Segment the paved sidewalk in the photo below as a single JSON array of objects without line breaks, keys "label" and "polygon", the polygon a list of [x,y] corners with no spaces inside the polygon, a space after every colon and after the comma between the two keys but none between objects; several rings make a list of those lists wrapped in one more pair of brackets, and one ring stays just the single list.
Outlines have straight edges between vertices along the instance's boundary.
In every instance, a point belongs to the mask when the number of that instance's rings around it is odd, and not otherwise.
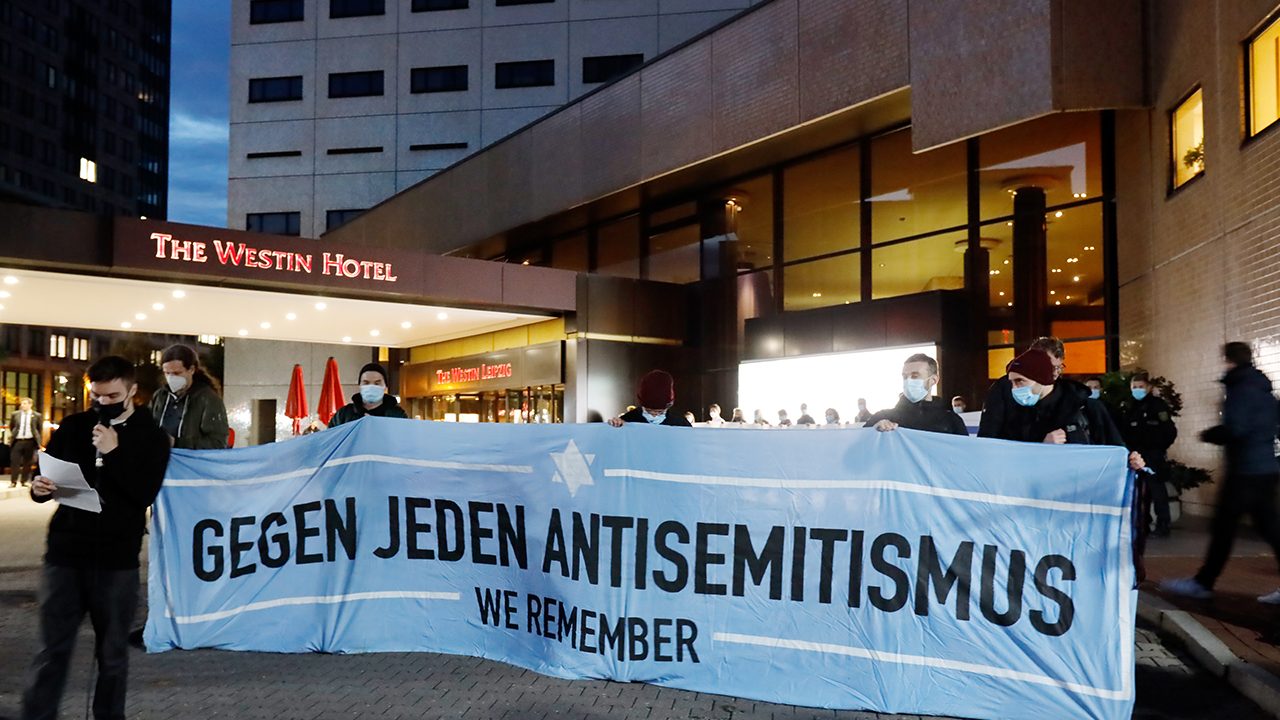
[{"label": "paved sidewalk", "polygon": [[1158,595],[1180,609],[1188,612],[1217,637],[1238,657],[1280,677],[1280,647],[1273,643],[1280,632],[1280,606],[1263,605],[1255,601],[1257,597],[1280,587],[1280,575],[1272,550],[1247,528],[1242,530],[1233,549],[1233,556],[1216,586],[1214,599],[1206,601],[1189,600],[1161,592],[1158,587],[1160,581],[1171,578],[1192,576],[1199,569],[1209,542],[1207,519],[1191,517],[1181,521],[1169,539],[1150,539],[1147,554],[1148,581],[1142,585],[1142,590]]}]

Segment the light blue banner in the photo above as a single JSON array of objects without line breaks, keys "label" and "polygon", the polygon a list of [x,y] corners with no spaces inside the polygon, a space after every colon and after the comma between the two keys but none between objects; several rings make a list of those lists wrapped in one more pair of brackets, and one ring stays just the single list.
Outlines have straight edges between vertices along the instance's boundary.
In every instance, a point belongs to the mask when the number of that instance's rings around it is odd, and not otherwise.
[{"label": "light blue banner", "polygon": [[1135,593],[1130,545],[1131,482],[1124,449],[1010,443],[912,431],[683,429],[632,425],[465,425],[370,418],[288,442],[231,451],[175,451],[155,509],[150,551],[148,649],[195,648],[290,652],[430,651],[488,657],[563,678],[608,678],[808,706],[982,718],[1129,718],[1132,710]]}]

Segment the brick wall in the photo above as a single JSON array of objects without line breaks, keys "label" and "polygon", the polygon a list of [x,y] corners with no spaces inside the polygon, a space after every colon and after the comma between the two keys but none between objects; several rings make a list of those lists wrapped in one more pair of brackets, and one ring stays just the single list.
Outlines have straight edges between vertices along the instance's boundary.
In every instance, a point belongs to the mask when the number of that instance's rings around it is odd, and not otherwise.
[{"label": "brick wall", "polygon": [[[1147,20],[1150,111],[1123,111],[1117,117],[1121,359],[1126,366],[1141,366],[1176,381],[1186,403],[1172,457],[1221,472],[1218,449],[1198,441],[1198,431],[1217,423],[1222,390],[1217,381],[1223,371],[1219,347],[1228,340],[1251,342],[1263,371],[1280,380],[1280,129],[1246,141],[1244,129],[1243,42],[1274,8],[1274,0],[1162,0]],[[1197,84],[1204,90],[1206,173],[1173,193],[1167,184],[1171,163],[1169,112]],[[1216,491],[1208,486],[1184,496],[1184,511],[1202,514],[1210,509]]]}]

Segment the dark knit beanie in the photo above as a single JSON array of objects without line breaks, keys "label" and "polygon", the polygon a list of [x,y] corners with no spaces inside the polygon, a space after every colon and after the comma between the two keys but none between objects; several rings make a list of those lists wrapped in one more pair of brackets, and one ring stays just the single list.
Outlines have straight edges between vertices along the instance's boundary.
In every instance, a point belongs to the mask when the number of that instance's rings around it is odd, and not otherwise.
[{"label": "dark knit beanie", "polygon": [[1050,356],[1044,351],[1032,349],[1025,352],[1014,359],[1006,366],[1006,372],[1017,372],[1037,383],[1044,385],[1052,385],[1055,381],[1055,370]]},{"label": "dark knit beanie", "polygon": [[376,362],[371,362],[364,365],[360,370],[357,380],[364,375],[365,372],[374,371],[382,375],[384,384],[389,385],[389,377],[386,368]]},{"label": "dark knit beanie", "polygon": [[637,397],[642,407],[652,409],[665,409],[674,403],[674,380],[670,374],[661,370],[652,370],[642,377],[639,384]]}]

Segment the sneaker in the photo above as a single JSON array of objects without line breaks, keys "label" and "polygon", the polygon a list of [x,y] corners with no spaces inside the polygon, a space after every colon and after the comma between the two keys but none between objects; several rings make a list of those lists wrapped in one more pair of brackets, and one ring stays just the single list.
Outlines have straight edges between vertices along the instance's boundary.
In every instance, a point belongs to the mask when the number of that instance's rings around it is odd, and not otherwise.
[{"label": "sneaker", "polygon": [[1213,595],[1213,591],[1204,587],[1194,578],[1189,577],[1163,581],[1160,585],[1160,589],[1171,594],[1194,599],[1210,599]]},{"label": "sneaker", "polygon": [[1260,603],[1272,605],[1280,605],[1280,588],[1270,593],[1258,597],[1257,600]]}]

